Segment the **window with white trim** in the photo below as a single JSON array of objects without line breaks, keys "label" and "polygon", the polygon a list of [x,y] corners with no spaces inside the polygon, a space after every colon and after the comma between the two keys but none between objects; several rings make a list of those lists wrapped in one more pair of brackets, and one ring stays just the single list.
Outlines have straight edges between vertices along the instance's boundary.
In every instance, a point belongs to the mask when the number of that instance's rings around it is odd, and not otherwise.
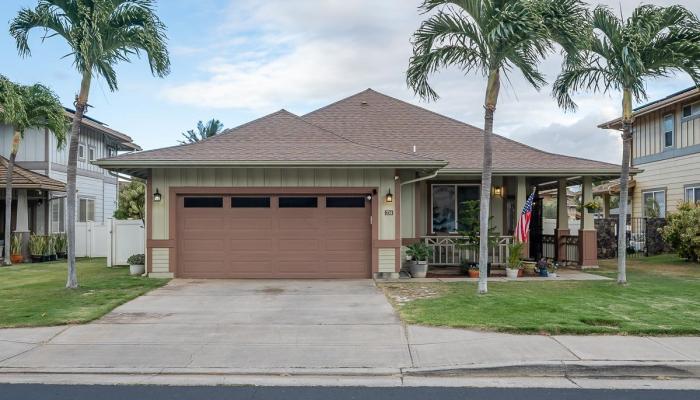
[{"label": "window with white trim", "polygon": [[682,117],[685,118],[691,118],[700,115],[700,102],[695,102],[697,103],[688,104],[683,106],[682,111]]},{"label": "window with white trim", "polygon": [[668,148],[669,147],[673,147],[674,143],[674,117],[672,113],[668,115],[664,116],[663,122],[664,138],[664,147]]},{"label": "window with white trim", "polygon": [[700,185],[696,185],[698,186],[689,186],[685,188],[685,201],[691,203],[700,203]]},{"label": "window with white trim", "polygon": [[85,146],[81,144],[79,144],[78,147],[78,159],[82,161],[86,160],[85,159]]},{"label": "window with white trim", "polygon": [[51,230],[52,233],[59,233],[65,231],[65,197],[55,198],[50,200]]},{"label": "window with white trim", "polygon": [[459,215],[464,209],[464,202],[472,200],[478,201],[480,197],[480,186],[477,184],[433,184],[431,190],[431,203],[432,217],[431,229],[433,233],[453,233],[457,231],[459,226]]},{"label": "window with white trim", "polygon": [[644,217],[659,218],[664,218],[666,209],[666,194],[665,190],[653,190],[649,191],[643,192],[643,213]]},{"label": "window with white trim", "polygon": [[96,152],[95,148],[91,147],[88,147],[88,161],[95,161],[96,158],[95,157]]},{"label": "window with white trim", "polygon": [[94,216],[95,208],[95,200],[88,198],[79,198],[78,222],[86,222],[95,220]]}]

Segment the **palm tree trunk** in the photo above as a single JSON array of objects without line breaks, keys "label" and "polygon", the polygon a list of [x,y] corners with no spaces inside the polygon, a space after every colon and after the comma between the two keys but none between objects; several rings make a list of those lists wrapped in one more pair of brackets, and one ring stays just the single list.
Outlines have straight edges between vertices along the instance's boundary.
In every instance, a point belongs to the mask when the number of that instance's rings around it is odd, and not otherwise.
[{"label": "palm tree trunk", "polygon": [[480,202],[480,224],[479,247],[479,272],[478,293],[483,294],[487,293],[488,254],[489,236],[490,198],[491,192],[492,170],[492,144],[493,122],[500,86],[500,78],[498,70],[492,70],[489,75],[487,86],[485,101],[483,157]]},{"label": "palm tree trunk", "polygon": [[68,274],[66,287],[72,289],[78,287],[77,275],[75,261],[75,237],[76,189],[77,167],[77,157],[79,141],[80,124],[82,120],[87,104],[91,79],[90,69],[88,68],[88,72],[84,73],[82,78],[80,91],[75,104],[75,114],[72,122],[69,146],[67,173],[67,208],[66,225],[68,245],[67,250]]},{"label": "palm tree trunk", "polygon": [[618,230],[618,284],[626,284],[626,251],[627,247],[626,238],[627,214],[628,188],[628,182],[630,166],[631,149],[632,129],[633,118],[632,115],[632,101],[631,92],[626,89],[623,92],[623,131],[622,135],[623,143],[623,152],[621,169],[620,186],[619,211]]},{"label": "palm tree trunk", "polygon": [[21,138],[21,133],[17,130],[14,131],[12,146],[6,174],[5,201],[4,247],[4,265],[12,265],[11,258],[11,214],[12,192],[12,177],[16,156]]}]

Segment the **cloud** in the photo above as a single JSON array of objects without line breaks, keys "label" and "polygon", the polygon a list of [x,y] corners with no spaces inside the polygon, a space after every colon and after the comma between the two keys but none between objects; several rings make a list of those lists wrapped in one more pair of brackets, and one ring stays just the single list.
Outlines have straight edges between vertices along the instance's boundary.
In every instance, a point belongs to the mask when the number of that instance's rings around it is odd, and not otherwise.
[{"label": "cloud", "polygon": [[[443,70],[430,79],[442,99],[433,103],[421,102],[405,85],[405,71],[411,52],[410,37],[424,17],[416,10],[421,0],[324,0],[265,0],[230,0],[214,36],[200,45],[208,50],[199,54],[217,54],[200,63],[196,78],[168,85],[160,94],[169,102],[198,108],[264,113],[281,108],[303,113],[369,87],[478,126],[483,126],[484,78],[473,74],[466,76],[454,69]],[[515,71],[504,84],[499,101],[495,124],[498,133],[550,151],[616,162],[620,153],[619,142],[615,135],[598,129],[596,125],[617,115],[620,103],[618,95],[580,94],[574,97],[580,107],[578,113],[564,113],[550,96],[550,86],[537,92]],[[650,96],[661,96],[691,84],[686,78],[648,83]],[[551,81],[559,71],[561,58],[553,55],[539,67]],[[623,15],[629,15],[637,1],[626,1],[622,8]],[[604,0],[617,11],[620,0]],[[183,47],[177,50],[184,55],[190,53],[191,48]],[[700,4],[685,4],[700,13]],[[671,0],[657,0],[656,4],[676,2]]]},{"label": "cloud", "polygon": [[597,125],[607,119],[602,115],[589,115],[570,125],[552,124],[542,129],[525,132],[518,132],[510,135],[511,138],[546,151],[608,162],[617,164],[621,162],[622,144],[619,132],[597,128]]}]

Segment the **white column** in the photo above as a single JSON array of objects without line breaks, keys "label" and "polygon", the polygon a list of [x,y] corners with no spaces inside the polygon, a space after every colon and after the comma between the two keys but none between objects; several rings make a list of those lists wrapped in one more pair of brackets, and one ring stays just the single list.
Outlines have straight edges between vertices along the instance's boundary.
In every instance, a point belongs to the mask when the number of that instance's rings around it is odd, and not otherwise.
[{"label": "white column", "polygon": [[516,221],[520,214],[521,211],[524,206],[528,196],[526,184],[526,177],[522,176],[518,176],[517,179],[516,205]]},{"label": "white column", "polygon": [[567,181],[564,177],[558,180],[557,205],[557,231],[569,231],[568,219],[567,188]]},{"label": "white column", "polygon": [[[593,187],[592,182],[592,177],[588,176],[583,177],[582,192],[582,205],[593,201],[593,197],[592,190]],[[582,212],[581,226],[581,230],[590,230],[594,229],[594,214],[587,211],[585,207],[583,207]]]},{"label": "white column", "polygon": [[15,232],[29,232],[28,223],[28,210],[27,193],[26,189],[16,189],[17,196],[16,219],[16,227]]}]

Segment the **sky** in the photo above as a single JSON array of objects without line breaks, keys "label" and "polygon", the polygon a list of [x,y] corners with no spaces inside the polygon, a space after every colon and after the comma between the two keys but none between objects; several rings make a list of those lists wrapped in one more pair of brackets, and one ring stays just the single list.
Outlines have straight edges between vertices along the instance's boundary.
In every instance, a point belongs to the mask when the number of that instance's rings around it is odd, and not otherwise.
[{"label": "sky", "polygon": [[[418,11],[419,0],[159,0],[157,12],[167,27],[172,69],[171,74],[163,79],[151,76],[146,60],[137,60],[117,65],[119,90],[111,93],[104,81],[94,81],[91,90],[89,116],[129,135],[145,149],[176,145],[183,131],[194,128],[199,120],[220,119],[227,129],[283,108],[300,115],[371,87],[376,90],[479,127],[483,126],[483,103],[485,79],[479,75],[465,75],[458,70],[448,69],[433,76],[430,82],[441,98],[434,102],[421,101],[405,84],[405,73],[411,52],[410,38],[424,17]],[[597,124],[617,117],[620,112],[620,95],[581,94],[574,97],[580,108],[574,113],[561,111],[551,97],[549,86],[537,92],[515,72],[502,89],[495,120],[496,133],[547,151],[617,163],[621,157],[621,143],[618,132],[598,129]],[[7,34],[10,21],[20,8],[36,6],[37,0],[1,0],[0,19],[6,26],[0,33],[0,73],[15,81],[27,84],[41,82],[52,88],[66,106],[71,107],[79,86],[80,78],[66,54],[70,51],[60,38],[42,38],[42,31],[32,32],[30,44],[32,56],[23,58],[17,55],[14,39]],[[648,81],[649,101],[691,86],[692,82],[686,75]],[[636,0],[591,0],[590,4],[608,4],[627,17],[640,2]],[[556,77],[561,59],[554,54],[540,66],[550,82]],[[650,2],[657,5],[682,4],[700,15],[700,0],[656,0]]]}]

